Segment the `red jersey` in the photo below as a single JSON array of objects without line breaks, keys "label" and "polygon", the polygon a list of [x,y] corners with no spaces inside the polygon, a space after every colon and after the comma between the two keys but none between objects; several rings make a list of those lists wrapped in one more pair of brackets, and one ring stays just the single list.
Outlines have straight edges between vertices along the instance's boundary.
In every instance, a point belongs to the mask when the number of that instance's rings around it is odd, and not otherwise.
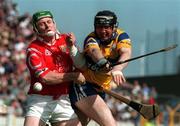
[{"label": "red jersey", "polygon": [[[48,45],[48,43],[44,42],[43,39],[40,38],[35,40],[31,42],[27,49],[27,55],[26,60],[27,66],[29,70],[31,77],[31,83],[30,88],[28,92],[28,94],[33,94],[50,95],[54,96],[58,95],[65,94],[69,93],[69,84],[72,82],[65,82],[60,84],[50,85],[44,84],[44,83],[40,81],[42,77],[46,75],[49,71],[55,71],[61,73],[73,72],[72,71],[72,64],[73,64],[69,54],[69,52],[67,49],[66,43],[66,39],[67,35],[63,34],[59,35],[57,35],[56,39],[52,45]],[[41,83],[43,87],[41,91],[37,92],[33,90],[33,86],[35,82],[39,82]]]}]

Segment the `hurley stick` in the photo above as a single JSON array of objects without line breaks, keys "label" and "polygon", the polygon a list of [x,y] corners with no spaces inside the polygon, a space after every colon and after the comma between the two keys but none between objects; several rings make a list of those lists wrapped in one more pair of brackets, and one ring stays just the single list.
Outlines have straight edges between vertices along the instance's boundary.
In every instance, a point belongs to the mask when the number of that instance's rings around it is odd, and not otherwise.
[{"label": "hurley stick", "polygon": [[120,95],[120,94],[114,92],[110,90],[104,89],[102,88],[103,91],[107,94],[115,98],[131,107],[143,116],[145,119],[150,120],[155,118],[159,115],[160,111],[159,106],[156,104],[154,104],[152,105],[139,103],[125,97]]},{"label": "hurley stick", "polygon": [[144,57],[158,53],[168,51],[173,49],[177,47],[177,44],[171,46],[170,47],[164,48],[161,49],[150,53],[149,53],[139,56],[132,58],[122,61],[115,63],[111,64],[111,68],[112,67],[116,65],[122,64],[128,62],[138,59]]}]

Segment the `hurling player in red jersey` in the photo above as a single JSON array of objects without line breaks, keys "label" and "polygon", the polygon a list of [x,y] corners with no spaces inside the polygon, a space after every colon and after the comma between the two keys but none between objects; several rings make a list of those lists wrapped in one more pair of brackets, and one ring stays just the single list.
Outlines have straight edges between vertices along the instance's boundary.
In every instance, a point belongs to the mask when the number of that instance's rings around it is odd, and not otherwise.
[{"label": "hurling player in red jersey", "polygon": [[[35,40],[30,43],[27,49],[27,56],[26,60],[27,66],[29,70],[31,79],[31,83],[30,88],[28,92],[27,107],[27,112],[25,117],[24,126],[45,126],[47,122],[51,124],[51,126],[81,126],[71,106],[69,98],[69,86],[74,82],[78,84],[83,84],[85,81],[85,79],[81,72],[72,72],[72,61],[70,57],[69,52],[67,49],[66,41],[69,36],[72,41],[75,41],[75,37],[72,33],[66,34],[60,34],[57,30],[55,22],[53,19],[53,14],[49,11],[39,11],[34,13],[32,18],[32,22],[34,30],[37,36]],[[39,91],[33,89],[33,85],[37,82],[41,83],[42,87]]]}]

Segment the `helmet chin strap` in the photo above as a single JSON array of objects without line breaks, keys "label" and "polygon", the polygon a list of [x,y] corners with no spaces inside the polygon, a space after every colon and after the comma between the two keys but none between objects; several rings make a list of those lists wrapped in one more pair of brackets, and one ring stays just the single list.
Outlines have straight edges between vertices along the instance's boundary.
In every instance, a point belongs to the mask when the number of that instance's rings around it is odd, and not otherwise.
[{"label": "helmet chin strap", "polygon": [[43,35],[50,37],[55,35],[57,33],[53,31],[49,31]]},{"label": "helmet chin strap", "polygon": [[106,45],[110,44],[113,39],[114,39],[115,34],[114,30],[111,37],[106,40],[102,40],[98,37],[96,31],[95,32],[96,36],[101,40],[101,43],[102,45]]},{"label": "helmet chin strap", "polygon": [[101,44],[103,45],[107,45],[111,43],[112,38],[110,38],[108,39],[103,41],[102,39],[101,42],[102,40]]},{"label": "helmet chin strap", "polygon": [[57,33],[53,31],[49,31],[46,33],[41,33],[37,32],[39,36],[40,35],[50,37],[55,35]]}]

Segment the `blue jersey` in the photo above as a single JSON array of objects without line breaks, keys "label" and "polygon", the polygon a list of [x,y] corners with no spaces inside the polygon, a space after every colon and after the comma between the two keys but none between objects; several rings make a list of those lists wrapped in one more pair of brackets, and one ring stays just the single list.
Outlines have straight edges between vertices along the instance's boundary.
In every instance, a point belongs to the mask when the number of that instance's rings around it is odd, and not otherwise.
[{"label": "blue jersey", "polygon": [[87,62],[92,63],[93,63],[93,62],[90,57],[87,56],[86,53],[87,50],[93,47],[98,48],[102,51],[102,53],[106,59],[107,59],[112,63],[117,62],[117,60],[118,60],[120,56],[119,51],[119,49],[123,47],[127,48],[131,48],[131,41],[129,35],[127,33],[120,29],[116,29],[116,31],[114,32],[112,37],[108,45],[103,45],[101,41],[96,35],[94,32],[90,33],[87,37],[84,42],[84,50]]}]

